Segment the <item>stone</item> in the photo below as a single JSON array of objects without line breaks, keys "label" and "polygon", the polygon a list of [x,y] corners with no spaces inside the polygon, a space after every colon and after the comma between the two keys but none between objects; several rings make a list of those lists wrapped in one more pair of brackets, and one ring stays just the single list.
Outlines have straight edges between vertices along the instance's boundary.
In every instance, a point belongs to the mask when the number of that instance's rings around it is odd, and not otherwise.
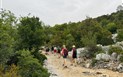
[{"label": "stone", "polygon": [[116,61],[117,59],[117,55],[118,57],[117,53],[113,52],[111,55],[111,59],[112,61]]},{"label": "stone", "polygon": [[101,60],[102,54],[101,52],[101,54],[97,54],[96,56],[96,60]]},{"label": "stone", "polygon": [[96,60],[100,60],[109,61],[110,59],[110,55],[102,53],[96,55]]},{"label": "stone", "polygon": [[103,60],[108,61],[110,60],[110,55],[106,54],[103,54],[102,57]]},{"label": "stone", "polygon": [[86,66],[86,68],[89,68],[91,65],[91,63],[87,63]]},{"label": "stone", "polygon": [[96,72],[96,74],[102,74],[102,72]]},{"label": "stone", "polygon": [[91,75],[91,73],[87,71],[83,72],[81,72],[85,75]]},{"label": "stone", "polygon": [[123,72],[123,64],[120,63],[117,68],[118,72],[121,72],[119,73]]},{"label": "stone", "polygon": [[110,76],[106,74],[103,74],[99,76],[97,77],[110,77]]},{"label": "stone", "polygon": [[117,34],[112,34],[112,38],[114,42],[116,42],[116,38],[118,34],[116,33]]},{"label": "stone", "polygon": [[106,54],[108,54],[108,51],[110,47],[110,45],[108,46],[102,46],[102,50],[105,51]]}]

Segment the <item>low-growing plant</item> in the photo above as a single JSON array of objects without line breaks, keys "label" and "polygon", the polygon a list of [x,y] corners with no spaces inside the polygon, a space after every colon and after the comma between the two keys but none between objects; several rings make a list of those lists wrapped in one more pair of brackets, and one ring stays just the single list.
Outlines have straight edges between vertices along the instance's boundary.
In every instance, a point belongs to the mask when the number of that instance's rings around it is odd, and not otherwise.
[{"label": "low-growing plant", "polygon": [[122,54],[123,52],[122,48],[117,46],[115,47],[111,46],[109,49],[109,54],[113,54],[111,53],[116,52],[118,54]]}]

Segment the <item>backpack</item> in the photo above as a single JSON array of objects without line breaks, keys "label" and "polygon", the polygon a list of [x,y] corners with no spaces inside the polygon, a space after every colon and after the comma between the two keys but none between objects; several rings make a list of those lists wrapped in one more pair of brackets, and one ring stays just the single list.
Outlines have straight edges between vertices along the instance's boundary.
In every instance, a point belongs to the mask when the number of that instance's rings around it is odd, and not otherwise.
[{"label": "backpack", "polygon": [[67,56],[68,54],[68,50],[66,49],[64,49],[64,56]]},{"label": "backpack", "polygon": [[75,48],[73,51],[73,54],[77,55],[75,54],[77,54],[77,50]]}]

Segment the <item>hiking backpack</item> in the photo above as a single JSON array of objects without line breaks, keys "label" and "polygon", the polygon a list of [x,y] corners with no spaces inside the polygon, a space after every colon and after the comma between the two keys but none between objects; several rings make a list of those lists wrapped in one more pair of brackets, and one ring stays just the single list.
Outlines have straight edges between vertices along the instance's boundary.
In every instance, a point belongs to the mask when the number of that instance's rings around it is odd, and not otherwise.
[{"label": "hiking backpack", "polygon": [[64,55],[67,56],[68,54],[68,50],[66,49],[64,49]]}]

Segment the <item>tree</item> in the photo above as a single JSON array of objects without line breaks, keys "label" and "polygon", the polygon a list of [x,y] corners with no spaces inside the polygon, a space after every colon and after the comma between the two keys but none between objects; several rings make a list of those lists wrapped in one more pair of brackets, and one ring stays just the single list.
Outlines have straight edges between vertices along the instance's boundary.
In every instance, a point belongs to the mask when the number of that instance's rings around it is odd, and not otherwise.
[{"label": "tree", "polygon": [[14,53],[15,38],[16,33],[16,29],[14,27],[16,19],[16,18],[13,13],[9,12],[11,11],[6,11],[4,10],[0,12],[0,64],[4,64],[8,62],[7,61],[10,59],[10,55],[11,57]]},{"label": "tree", "polygon": [[18,24],[18,33],[19,35],[18,40],[19,38],[18,43],[18,49],[27,49],[32,50],[30,49],[35,48],[37,50],[40,46],[44,44],[44,38],[45,40],[44,36],[43,27],[41,27],[45,25],[44,24],[42,21],[40,21],[38,17],[33,17],[35,16],[31,17],[22,17],[20,21],[20,24]]},{"label": "tree", "polygon": [[111,31],[110,33],[108,30],[104,29],[100,32],[97,32],[96,34],[97,38],[96,36],[97,42],[97,44],[108,45],[113,44],[113,41],[111,37],[112,37]]},{"label": "tree", "polygon": [[118,32],[117,41],[123,41],[123,29],[119,29]]},{"label": "tree", "polygon": [[119,5],[116,10],[119,11],[123,10],[123,6],[121,5]]},{"label": "tree", "polygon": [[107,30],[109,30],[112,34],[115,33],[116,33],[117,29],[117,27],[115,23],[110,23],[106,26]]},{"label": "tree", "polygon": [[31,55],[30,51],[26,50],[21,50],[15,53],[18,55],[19,60],[18,65],[20,68],[19,72],[22,77],[49,77],[49,75],[50,75],[46,69],[45,70],[41,64],[40,64],[38,59],[32,57],[35,57]]},{"label": "tree", "polygon": [[17,66],[13,65],[9,66],[7,70],[6,71],[3,65],[0,65],[0,77],[21,77],[18,73],[19,68]]}]

